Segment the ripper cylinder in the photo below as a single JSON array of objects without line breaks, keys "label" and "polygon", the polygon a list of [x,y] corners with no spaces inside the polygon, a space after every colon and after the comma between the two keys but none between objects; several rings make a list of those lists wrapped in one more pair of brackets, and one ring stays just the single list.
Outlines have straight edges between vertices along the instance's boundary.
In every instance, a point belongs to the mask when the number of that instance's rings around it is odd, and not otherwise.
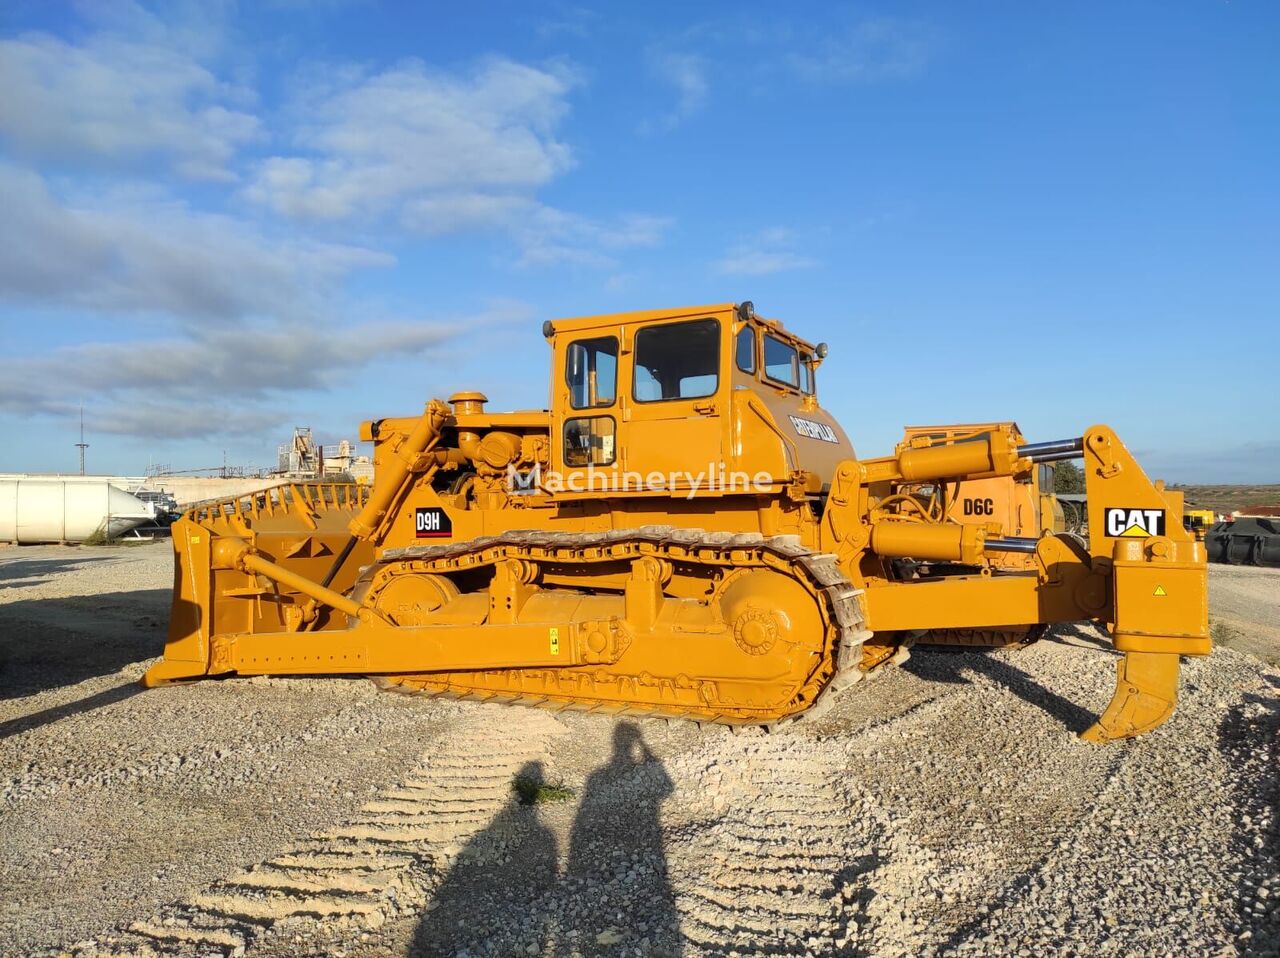
[{"label": "ripper cylinder", "polygon": [[941,561],[953,561],[978,565],[983,554],[986,529],[980,525],[968,524],[928,525],[920,523],[893,521],[880,521],[873,526],[871,536],[871,550],[883,556]]}]

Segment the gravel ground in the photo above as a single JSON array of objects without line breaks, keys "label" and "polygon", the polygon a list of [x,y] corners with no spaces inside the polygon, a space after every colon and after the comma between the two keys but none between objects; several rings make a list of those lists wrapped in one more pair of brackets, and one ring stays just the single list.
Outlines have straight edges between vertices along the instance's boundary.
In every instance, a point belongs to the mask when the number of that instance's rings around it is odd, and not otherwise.
[{"label": "gravel ground", "polygon": [[[436,701],[377,692],[366,680],[228,680],[141,692],[135,682],[162,643],[172,565],[167,544],[101,549],[28,548],[0,554],[0,953],[277,956],[494,955],[1262,955],[1280,952],[1278,787],[1280,672],[1235,647],[1185,664],[1180,710],[1169,724],[1138,741],[1098,747],[1073,737],[1109,699],[1115,658],[1094,630],[1068,626],[1024,651],[983,654],[918,650],[906,665],[849,691],[824,718],[773,734]],[[1280,572],[1211,568],[1211,611],[1262,654],[1276,653]],[[510,788],[513,777],[567,786],[567,800],[521,806]]]},{"label": "gravel ground", "polygon": [[1280,575],[1279,570],[1244,566],[1215,566],[1210,577],[1210,606],[1215,632],[1215,640],[1251,653],[1273,665],[1280,665]]}]

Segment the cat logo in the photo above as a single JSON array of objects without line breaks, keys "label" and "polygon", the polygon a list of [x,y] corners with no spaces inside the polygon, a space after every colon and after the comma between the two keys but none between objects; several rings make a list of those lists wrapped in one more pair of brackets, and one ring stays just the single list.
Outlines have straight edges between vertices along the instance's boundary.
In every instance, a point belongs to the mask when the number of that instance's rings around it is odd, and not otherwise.
[{"label": "cat logo", "polygon": [[1105,535],[1109,537],[1132,537],[1145,538],[1153,536],[1161,536],[1165,534],[1165,511],[1161,509],[1107,508],[1104,515],[1105,525]]}]

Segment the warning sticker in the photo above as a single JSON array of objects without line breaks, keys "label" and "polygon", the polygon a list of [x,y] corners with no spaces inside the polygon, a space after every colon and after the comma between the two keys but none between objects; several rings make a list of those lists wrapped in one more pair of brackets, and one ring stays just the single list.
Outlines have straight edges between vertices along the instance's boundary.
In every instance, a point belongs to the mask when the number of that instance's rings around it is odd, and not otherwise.
[{"label": "warning sticker", "polygon": [[1165,509],[1106,508],[1104,515],[1105,535],[1109,537],[1134,537],[1145,538],[1153,536],[1161,536],[1165,534]]},{"label": "warning sticker", "polygon": [[551,655],[559,655],[559,635],[557,627],[549,627],[549,647]]}]

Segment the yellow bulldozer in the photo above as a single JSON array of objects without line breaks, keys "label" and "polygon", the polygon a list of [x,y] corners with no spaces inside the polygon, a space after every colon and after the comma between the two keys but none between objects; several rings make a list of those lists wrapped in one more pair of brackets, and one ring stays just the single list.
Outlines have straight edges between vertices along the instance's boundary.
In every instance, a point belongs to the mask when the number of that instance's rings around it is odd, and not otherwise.
[{"label": "yellow bulldozer", "polygon": [[1184,525],[1197,539],[1204,541],[1208,531],[1217,521],[1217,516],[1214,510],[1208,509],[1184,509]]},{"label": "yellow bulldozer", "polygon": [[[928,630],[1026,629],[1041,624],[1092,620],[1106,626],[1120,657],[1116,695],[1084,737],[1100,741],[1139,734],[1167,720],[1176,702],[1180,656],[1209,654],[1204,546],[1183,528],[1181,496],[1149,481],[1112,429],[1096,425],[1067,440],[1028,444],[1006,423],[961,443],[916,436],[887,458],[859,459],[840,424],[819,404],[814,378],[827,353],[742,303],[548,321],[543,327],[551,358],[550,409],[494,413],[477,391],[428,402],[421,415],[365,422],[360,437],[375,444],[373,485],[294,484],[193,509],[174,525],[175,595],[165,655],[143,678],[149,686],[207,676],[363,673],[398,691],[739,725],[775,725],[827,707],[835,693],[906,657],[913,639]],[[966,480],[1027,476],[1038,464],[1079,457],[1087,477],[1091,542],[1060,534],[1009,536],[999,521],[955,523],[938,490]],[[996,560],[1009,552],[1027,557],[1013,570]]]}]

